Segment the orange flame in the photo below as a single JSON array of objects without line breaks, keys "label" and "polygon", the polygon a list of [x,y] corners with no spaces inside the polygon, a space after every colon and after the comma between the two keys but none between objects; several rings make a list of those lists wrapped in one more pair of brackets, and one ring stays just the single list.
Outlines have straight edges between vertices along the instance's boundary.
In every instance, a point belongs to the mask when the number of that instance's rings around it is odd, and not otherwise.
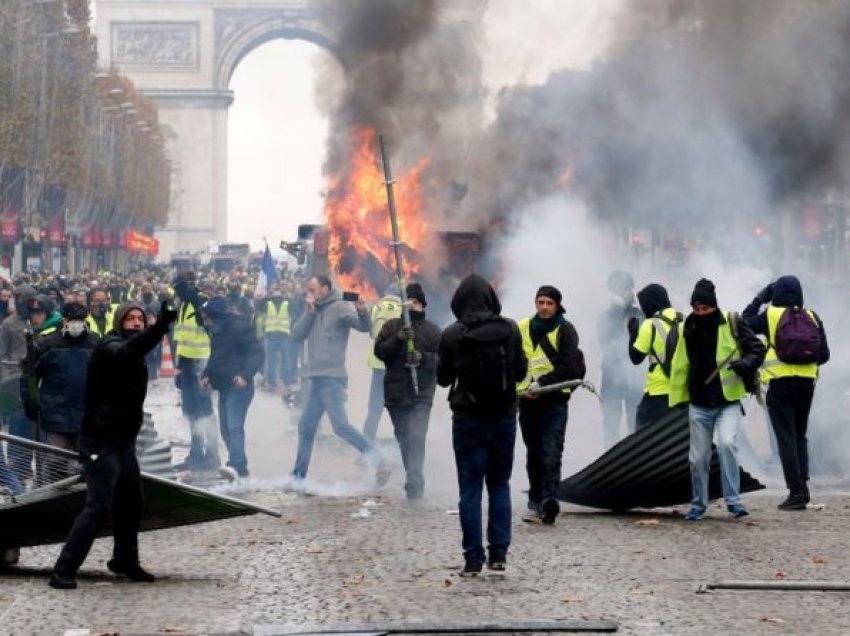
[{"label": "orange flame", "polygon": [[[386,188],[379,156],[376,132],[370,128],[354,128],[349,143],[349,167],[346,174],[332,178],[325,207],[325,215],[330,234],[328,257],[331,268],[335,271],[341,288],[358,292],[366,298],[376,298],[388,282],[395,279],[396,264],[392,244],[392,230],[388,209]],[[400,239],[417,254],[423,249],[427,228],[422,212],[421,178],[430,161],[425,158],[409,171],[396,178],[395,195]],[[420,264],[407,249],[403,257],[405,279],[419,270]]]}]

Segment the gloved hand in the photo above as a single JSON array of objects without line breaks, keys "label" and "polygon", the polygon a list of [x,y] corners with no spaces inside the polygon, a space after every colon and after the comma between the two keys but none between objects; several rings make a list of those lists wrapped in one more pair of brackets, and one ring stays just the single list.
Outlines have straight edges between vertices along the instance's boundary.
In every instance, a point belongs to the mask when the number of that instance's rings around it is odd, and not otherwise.
[{"label": "gloved hand", "polygon": [[771,282],[758,293],[755,298],[762,304],[766,304],[772,301],[774,289],[774,284],[775,283]]},{"label": "gloved hand", "polygon": [[405,362],[406,366],[418,366],[421,364],[423,357],[422,353],[416,350],[411,351],[406,353],[405,358]]},{"label": "gloved hand", "polygon": [[640,325],[640,322],[638,318],[633,316],[628,320],[627,327],[630,338],[630,342],[634,342],[637,337]]},{"label": "gloved hand", "polygon": [[168,300],[163,300],[157,317],[157,323],[161,323],[165,325],[170,325],[176,321],[178,316],[178,312]]},{"label": "gloved hand", "polygon": [[748,372],[748,368],[742,360],[733,360],[728,364],[728,368],[735,372],[739,377],[744,377]]},{"label": "gloved hand", "polygon": [[397,338],[402,341],[406,341],[413,340],[415,336],[414,332],[413,327],[403,326],[399,331]]}]

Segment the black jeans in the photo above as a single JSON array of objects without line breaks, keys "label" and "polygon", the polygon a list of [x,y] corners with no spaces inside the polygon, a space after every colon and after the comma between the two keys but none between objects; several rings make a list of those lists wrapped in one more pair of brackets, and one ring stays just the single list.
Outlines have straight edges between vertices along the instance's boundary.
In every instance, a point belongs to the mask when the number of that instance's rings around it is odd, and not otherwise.
[{"label": "black jeans", "polygon": [[561,476],[562,458],[568,414],[568,403],[558,403],[543,405],[527,404],[525,399],[520,407],[519,418],[522,436],[527,449],[526,467],[529,481],[528,508],[541,511],[544,503],[549,500],[557,500]]},{"label": "black jeans", "polygon": [[814,392],[814,380],[809,378],[793,377],[784,377],[770,381],[766,397],[766,402],[771,423],[776,439],[786,485],[792,495],[808,495],[809,468],[807,442],[808,419]]},{"label": "black jeans", "polygon": [[408,498],[413,499],[422,497],[424,493],[425,480],[423,471],[426,439],[429,423],[431,403],[417,402],[407,406],[390,406],[388,409],[394,430],[394,434],[399,445],[406,474],[405,490]]},{"label": "black jeans", "polygon": [[85,448],[83,454],[84,473],[87,485],[86,503],[84,509],[76,519],[54,568],[57,573],[74,576],[88,554],[102,526],[111,519],[114,537],[113,558],[127,565],[138,564],[138,533],[140,529],[143,499],[140,471],[133,444],[118,446]]},{"label": "black jeans", "polygon": [[659,395],[653,396],[645,393],[636,410],[636,429],[640,429],[654,422],[670,411],[668,395]]}]

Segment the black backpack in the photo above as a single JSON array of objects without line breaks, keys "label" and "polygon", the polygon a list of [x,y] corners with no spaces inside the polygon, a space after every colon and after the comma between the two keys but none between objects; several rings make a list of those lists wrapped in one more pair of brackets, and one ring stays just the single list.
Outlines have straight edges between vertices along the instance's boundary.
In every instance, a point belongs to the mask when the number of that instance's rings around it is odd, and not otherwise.
[{"label": "black backpack", "polygon": [[515,336],[512,324],[503,318],[497,317],[490,320],[475,323],[466,326],[460,337],[457,361],[457,381],[453,390],[462,391],[472,405],[483,412],[499,412],[511,406],[516,400],[516,379],[514,371],[514,358]]},{"label": "black backpack", "polygon": [[806,310],[800,307],[788,307],[779,319],[775,333],[775,342],[771,343],[774,348],[779,360],[787,364],[815,364],[819,362],[823,341],[818,324],[809,314]]},{"label": "black backpack", "polygon": [[[670,327],[669,328],[665,338],[665,358],[662,362],[653,351],[652,354],[665,376],[669,378],[670,376],[673,355],[677,346],[679,338],[679,325],[684,319],[683,314],[676,312],[675,319],[671,319],[661,314],[654,317],[659,319]],[[650,341],[654,346],[656,330],[654,322],[653,323],[652,336]]]}]

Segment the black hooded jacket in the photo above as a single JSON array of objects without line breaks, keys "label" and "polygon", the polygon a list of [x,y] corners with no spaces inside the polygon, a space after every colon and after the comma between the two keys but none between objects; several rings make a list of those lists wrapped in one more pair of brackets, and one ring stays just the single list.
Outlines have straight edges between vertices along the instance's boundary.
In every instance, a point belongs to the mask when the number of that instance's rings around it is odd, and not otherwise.
[{"label": "black hooded jacket", "polygon": [[100,341],[91,356],[87,372],[85,402],[85,412],[82,425],[81,447],[116,446],[134,443],[143,421],[143,406],[147,389],[148,375],[145,357],[161,340],[168,331],[168,323],[161,321],[137,334],[126,335],[119,329],[127,314],[134,308],[144,312],[144,307],[135,301],[120,306],[115,313],[115,328]]},{"label": "black hooded jacket", "polygon": [[[451,309],[457,321],[444,330],[440,343],[437,371],[437,382],[442,386],[447,387],[453,385],[457,379],[461,337],[467,328],[478,323],[491,323],[479,329],[488,329],[501,330],[505,328],[505,322],[496,319],[500,317],[501,305],[495,292],[489,282],[477,274],[470,274],[460,283],[451,300]],[[516,399],[503,413],[496,414],[479,412],[476,407],[469,399],[462,386],[458,386],[449,394],[449,401],[454,417],[463,419],[490,418],[516,414],[517,403]],[[508,319],[502,319],[507,322],[513,334],[513,367],[515,379],[523,379],[527,372],[528,362],[522,348],[521,334],[516,324]]]},{"label": "black hooded jacket", "polygon": [[[773,285],[772,298],[765,298],[757,295],[742,313],[742,317],[749,327],[757,334],[769,336],[769,329],[766,308],[764,311],[760,311],[763,304],[768,303],[777,307],[804,307],[804,300],[801,283],[797,277],[792,275],[786,275],[777,279]],[[819,366],[824,364],[830,360],[830,350],[828,345],[823,323],[817,313],[813,311],[821,336],[822,346],[818,361]]]},{"label": "black hooded jacket", "polygon": [[213,389],[221,391],[233,388],[234,377],[238,375],[250,384],[263,365],[265,358],[263,346],[257,338],[249,317],[233,314],[218,319],[222,327],[220,331],[210,333],[211,355],[201,377],[208,377]]}]

